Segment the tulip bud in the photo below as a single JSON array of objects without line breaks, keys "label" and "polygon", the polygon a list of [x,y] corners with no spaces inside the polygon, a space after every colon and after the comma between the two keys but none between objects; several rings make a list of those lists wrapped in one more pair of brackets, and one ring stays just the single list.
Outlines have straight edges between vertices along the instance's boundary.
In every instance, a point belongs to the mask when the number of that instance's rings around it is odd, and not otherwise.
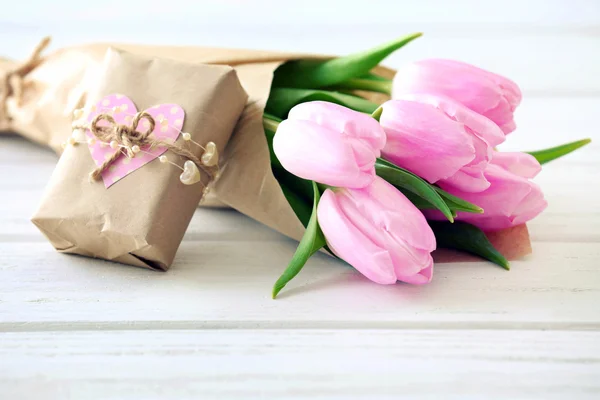
[{"label": "tulip bud", "polygon": [[424,94],[404,95],[401,99],[389,101],[384,104],[380,122],[387,136],[387,142],[383,152],[384,158],[416,174],[431,183],[438,183],[444,188],[455,188],[469,192],[483,191],[490,186],[483,173],[491,158],[493,147],[504,141],[504,135],[497,125],[491,121],[449,98]]},{"label": "tulip bud", "polygon": [[334,186],[358,188],[363,187],[371,183],[375,175],[374,165],[385,143],[385,134],[379,123],[369,116],[332,103],[318,101],[298,104],[290,112],[288,118],[279,125],[273,141],[273,149],[282,166],[291,173],[302,178]]},{"label": "tulip bud", "polygon": [[492,120],[507,134],[513,131],[516,127],[513,117],[513,113],[520,102],[522,97],[519,87],[511,80],[468,64],[457,61],[438,59],[428,59],[403,66],[398,71],[393,81],[392,97],[396,98],[408,93],[428,93],[450,97],[476,112]]},{"label": "tulip bud", "polygon": [[[497,152],[485,171],[485,175],[490,184],[489,188],[479,193],[469,193],[456,190],[449,190],[450,193],[485,209],[483,214],[475,214],[459,212],[456,219],[470,223],[486,231],[493,231],[503,229],[522,224],[536,217],[546,208],[547,203],[539,186],[527,179],[532,178],[540,171],[541,167],[534,157],[524,153],[505,153]],[[444,217],[436,214],[435,219]]]},{"label": "tulip bud", "polygon": [[423,284],[431,281],[433,270],[433,260],[430,253],[436,248],[434,235],[423,215],[401,192],[381,178],[376,177],[370,185],[361,189],[327,189],[320,200],[317,212],[319,224],[326,238],[328,246],[334,253],[347,262],[372,281],[382,284],[392,284],[399,281],[415,284]]}]

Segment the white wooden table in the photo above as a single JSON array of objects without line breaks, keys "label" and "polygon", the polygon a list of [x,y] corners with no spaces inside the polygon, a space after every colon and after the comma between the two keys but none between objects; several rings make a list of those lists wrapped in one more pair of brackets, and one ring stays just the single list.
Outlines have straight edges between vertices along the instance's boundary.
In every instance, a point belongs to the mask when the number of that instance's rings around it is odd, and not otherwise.
[{"label": "white wooden table", "polygon": [[[55,252],[29,221],[57,158],[52,152],[14,136],[0,138],[0,397],[4,399],[132,399],[320,398],[337,399],[457,398],[552,398],[600,398],[600,129],[597,124],[600,107],[600,10],[595,1],[507,1],[499,9],[468,0],[441,4],[432,0],[418,4],[386,2],[387,12],[375,13],[376,7],[345,9],[346,21],[332,21],[297,5],[266,25],[251,21],[263,8],[236,1],[238,29],[211,22],[210,14],[224,13],[224,7],[188,9],[180,31],[139,32],[147,18],[177,18],[173,13],[154,14],[117,1],[141,15],[132,19],[126,13],[107,17],[95,8],[86,13],[66,7],[60,17],[47,11],[48,1],[26,9],[15,3],[15,20],[0,15],[0,53],[21,58],[42,34],[56,32],[57,46],[83,40],[112,39],[340,52],[355,50],[414,29],[427,31],[426,37],[394,56],[389,65],[431,56],[459,58],[513,77],[521,86],[526,97],[516,116],[519,126],[503,149],[535,149],[590,136],[596,141],[582,151],[547,166],[537,179],[550,203],[546,212],[529,225],[534,254],[513,263],[511,272],[477,261],[437,265],[433,283],[424,287],[375,285],[327,256],[318,254],[274,302],[269,290],[295,250],[295,243],[231,210],[197,210],[171,271],[160,273]],[[313,30],[298,34],[314,18]],[[367,19],[359,32],[352,25]]]}]

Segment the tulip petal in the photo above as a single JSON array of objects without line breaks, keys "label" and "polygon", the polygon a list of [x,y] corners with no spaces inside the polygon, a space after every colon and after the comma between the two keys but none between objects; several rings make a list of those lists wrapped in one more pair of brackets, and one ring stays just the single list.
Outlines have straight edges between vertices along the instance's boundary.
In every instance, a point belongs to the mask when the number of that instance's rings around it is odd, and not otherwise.
[{"label": "tulip petal", "polygon": [[415,274],[405,275],[403,270],[396,270],[396,275],[398,280],[411,284],[420,285],[428,283],[432,280],[433,274],[433,268],[434,264],[433,259],[430,253],[421,252],[421,255],[424,262],[419,272]]},{"label": "tulip petal", "polygon": [[[374,149],[379,150],[385,146],[386,140],[386,135],[379,123],[368,115],[354,111],[342,106],[328,102],[318,101],[314,101],[297,105],[289,112],[288,119],[297,120],[312,121],[319,125],[337,132],[341,132],[347,136],[365,141],[368,145]],[[377,153],[377,157],[381,154]]]},{"label": "tulip petal", "polygon": [[399,166],[407,169],[431,183],[450,177],[475,158],[476,152],[472,142],[472,137],[463,128],[462,124],[448,118],[443,112],[428,104],[402,100],[394,100],[384,104],[380,122],[384,128],[388,137],[386,146],[383,152],[384,157]]},{"label": "tulip petal", "polygon": [[518,225],[526,222],[538,216],[547,206],[547,201],[544,199],[543,194],[539,186],[532,182],[530,182],[531,190],[519,205],[513,212],[514,217],[512,221],[512,225]]},{"label": "tulip petal", "polygon": [[400,273],[403,281],[426,283],[425,275],[431,276],[429,269],[431,262],[430,254],[435,248],[435,237],[421,212],[395,188],[377,176],[373,183],[364,189],[327,190],[319,203],[318,213],[319,223],[329,245],[334,253],[349,263],[370,279],[379,283],[392,283]]},{"label": "tulip petal", "polygon": [[485,210],[481,217],[488,215],[494,210],[494,213],[506,216],[510,216],[522,200],[528,194],[531,189],[528,181],[501,168],[495,165],[489,165],[486,171],[486,175],[491,184],[489,188],[485,191],[480,193],[469,193],[451,192],[456,195],[479,206]]},{"label": "tulip petal", "polygon": [[485,190],[490,187],[490,182],[486,179],[483,171],[479,170],[470,170],[467,168],[463,168],[449,178],[442,180],[438,182],[440,187],[450,192],[453,188],[467,192],[480,192]]},{"label": "tulip petal", "polygon": [[[472,138],[476,156],[475,158],[450,177],[439,182],[440,186],[444,188],[453,187],[460,190],[468,192],[480,192],[488,188],[490,184],[486,178],[484,172],[488,164],[492,157],[492,149],[485,140],[484,140],[473,134]],[[468,132],[472,131],[469,128],[465,127]]]},{"label": "tulip petal", "polygon": [[540,172],[542,168],[539,162],[532,156],[526,153],[518,152],[494,152],[492,160],[492,163],[501,167],[508,171],[525,178],[533,178]]},{"label": "tulip petal", "polygon": [[328,189],[324,193],[318,206],[318,218],[319,224],[326,238],[329,247],[334,253],[350,264],[370,280],[382,284],[392,284],[397,281],[392,261],[388,251],[377,246],[354,225],[352,221],[347,218],[344,211],[339,205],[332,190]]},{"label": "tulip petal", "polygon": [[[396,188],[381,178],[375,177],[373,183],[360,192],[363,196],[357,200],[366,204],[370,200],[374,209],[379,209],[384,211],[370,213],[373,217],[373,221],[386,229],[398,241],[404,241],[413,247],[431,252],[436,249],[435,237],[428,225],[424,215]],[[356,196],[357,191],[352,191],[353,195]]]},{"label": "tulip petal", "polygon": [[522,97],[521,91],[516,83],[509,79],[498,74],[483,69],[470,64],[454,60],[437,60],[448,66],[452,66],[463,69],[465,73],[471,73],[478,76],[486,78],[498,85],[501,91],[503,96],[511,106],[511,110],[514,111],[521,101]]},{"label": "tulip petal", "polygon": [[[519,88],[513,81],[501,76],[474,66],[459,61],[439,59],[428,59],[403,66],[398,71],[393,82],[393,98],[412,93],[428,93],[450,97],[472,110],[490,119],[500,126],[504,133],[510,133],[515,127],[513,116],[514,111],[521,101],[521,92]],[[485,139],[494,145],[491,140]]]},{"label": "tulip petal", "polygon": [[[359,143],[353,142],[335,132],[309,121],[288,120],[280,123],[273,141],[273,149],[283,167],[296,176],[334,186],[355,187],[364,187],[372,181],[375,173],[373,168],[365,169],[368,150]],[[357,150],[360,155],[361,166],[356,164]],[[371,154],[373,166],[376,158],[376,154]]]},{"label": "tulip petal", "polygon": [[486,170],[486,176],[491,184],[490,188],[480,193],[469,193],[453,190],[449,190],[452,194],[462,198],[483,208],[484,214],[476,214],[459,212],[456,219],[468,222],[486,231],[490,231],[502,229],[517,225],[528,221],[535,217],[545,208],[547,204],[539,187],[532,182],[497,165],[491,163]]},{"label": "tulip petal", "polygon": [[424,93],[413,93],[400,96],[397,98],[431,105],[443,112],[451,119],[464,124],[465,128],[470,134],[475,135],[483,139],[491,146],[496,146],[505,141],[505,135],[499,127],[490,119],[473,111],[459,102],[449,97]]}]

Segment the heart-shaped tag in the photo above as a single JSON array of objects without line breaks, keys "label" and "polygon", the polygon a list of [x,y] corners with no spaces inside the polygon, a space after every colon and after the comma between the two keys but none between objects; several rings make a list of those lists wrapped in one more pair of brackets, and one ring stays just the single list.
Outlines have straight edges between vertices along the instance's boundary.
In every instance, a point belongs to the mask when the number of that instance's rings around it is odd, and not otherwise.
[{"label": "heart-shaped tag", "polygon": [[[145,111],[153,117],[156,122],[153,132],[153,137],[175,142],[180,134],[185,118],[185,111],[177,104],[162,104],[151,107]],[[157,147],[153,149],[144,148],[133,158],[122,155],[107,169],[101,173],[106,188],[168,151],[164,148]],[[105,97],[92,107],[87,117],[89,124],[99,114],[109,113],[118,124],[130,125],[133,118],[138,109],[128,97],[118,94],[113,94]],[[116,150],[111,148],[108,144],[96,140],[88,144],[93,160],[97,166],[102,165],[106,159],[110,158]],[[137,130],[144,131],[149,127],[149,122],[143,118]],[[93,134],[87,129],[86,134],[88,138],[94,138]],[[100,121],[98,126],[106,126],[106,121]]]}]

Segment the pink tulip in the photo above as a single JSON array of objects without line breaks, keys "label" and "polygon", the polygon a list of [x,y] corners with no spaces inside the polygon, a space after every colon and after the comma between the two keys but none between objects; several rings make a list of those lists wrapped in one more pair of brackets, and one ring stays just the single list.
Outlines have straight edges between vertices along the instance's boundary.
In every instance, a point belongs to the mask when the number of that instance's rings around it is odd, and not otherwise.
[{"label": "pink tulip", "polygon": [[540,172],[542,168],[539,162],[532,156],[526,153],[518,152],[494,152],[493,154],[492,163],[501,167],[507,171],[525,178],[533,178]]},{"label": "pink tulip", "polygon": [[323,195],[318,206],[318,221],[331,250],[372,281],[382,284],[390,284],[400,281],[415,284],[423,284],[431,281],[433,270],[433,260],[430,254],[436,247],[435,238],[423,215],[401,192],[381,178],[376,177],[370,185],[361,189],[327,189]]},{"label": "pink tulip", "polygon": [[[541,166],[534,157],[524,153],[505,153],[497,152],[485,172],[486,177],[492,185],[486,190],[479,193],[469,193],[456,190],[449,190],[449,192],[484,209],[484,214],[475,214],[459,212],[456,219],[468,222],[479,227],[485,231],[494,231],[522,224],[536,217],[546,208],[547,203],[539,186],[527,179],[532,178],[541,170]],[[437,214],[436,218],[440,218]]]},{"label": "pink tulip", "polygon": [[493,147],[503,142],[505,137],[499,127],[491,121],[449,98],[423,94],[403,95],[400,99],[388,101],[384,104],[380,122],[387,135],[387,143],[382,153],[384,158],[416,174],[431,183],[438,183],[443,187],[451,187],[465,191],[474,192],[485,190],[490,185],[484,175],[484,171],[491,159]]},{"label": "pink tulip", "polygon": [[511,133],[516,127],[513,117],[513,113],[520,102],[522,97],[519,87],[511,80],[468,64],[456,61],[439,59],[428,59],[406,65],[398,70],[393,82],[393,99],[408,93],[428,93],[447,96],[461,103],[472,110],[487,117],[500,126],[504,133]]},{"label": "pink tulip", "polygon": [[385,134],[378,122],[369,116],[332,103],[316,101],[297,105],[290,112],[288,118],[279,125],[273,143],[274,152],[284,168],[296,176],[334,186],[357,188],[364,187],[371,183],[375,175],[374,165],[385,143]]}]

